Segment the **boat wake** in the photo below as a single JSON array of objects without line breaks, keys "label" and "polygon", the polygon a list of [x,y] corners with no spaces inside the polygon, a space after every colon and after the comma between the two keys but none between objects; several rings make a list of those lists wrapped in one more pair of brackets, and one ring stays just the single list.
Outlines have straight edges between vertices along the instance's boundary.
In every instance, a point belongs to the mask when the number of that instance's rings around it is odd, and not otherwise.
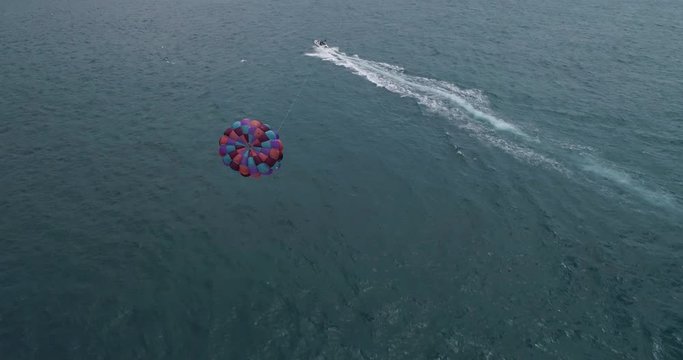
[{"label": "boat wake", "polygon": [[654,205],[680,211],[680,207],[674,196],[667,192],[650,189],[623,171],[617,170],[618,166],[596,158],[584,149],[578,152],[579,156],[568,163],[556,160],[567,157],[552,149],[553,140],[544,145],[536,138],[530,136],[519,126],[497,116],[490,108],[488,98],[478,89],[463,89],[449,82],[406,74],[403,68],[395,65],[363,59],[356,55],[348,55],[338,48],[324,44],[324,46],[316,45],[311,52],[305,54],[342,67],[380,87],[400,96],[414,99],[427,110],[450,120],[476,138],[497,148],[524,162],[556,170],[568,176],[577,171],[599,177],[645,200]]},{"label": "boat wake", "polygon": [[443,81],[416,76],[406,74],[401,67],[385,63],[362,59],[356,55],[348,55],[336,48],[327,46],[323,47],[315,46],[313,51],[305,55],[319,58],[350,70],[355,74],[363,77],[377,86],[404,97],[412,98],[429,111],[445,117],[453,121],[459,126],[478,138],[508,153],[521,160],[536,164],[542,164],[563,172],[569,171],[557,161],[539,153],[519,141],[515,142],[496,135],[501,132],[528,142],[533,142],[532,138],[516,125],[497,117],[489,107],[488,99],[481,91],[474,89],[462,89],[453,84]]}]

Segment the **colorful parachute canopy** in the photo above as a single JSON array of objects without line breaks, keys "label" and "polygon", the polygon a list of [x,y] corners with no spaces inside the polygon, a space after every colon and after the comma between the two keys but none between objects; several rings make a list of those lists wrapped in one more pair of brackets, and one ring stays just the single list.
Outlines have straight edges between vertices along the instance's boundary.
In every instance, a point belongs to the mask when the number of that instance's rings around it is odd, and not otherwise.
[{"label": "colorful parachute canopy", "polygon": [[278,134],[267,125],[258,120],[246,118],[240,121],[235,121],[230,128],[226,129],[223,136],[219,139],[219,153],[222,158],[225,165],[238,172],[245,177],[259,177],[262,175],[269,175],[279,168],[283,155],[283,146]]}]

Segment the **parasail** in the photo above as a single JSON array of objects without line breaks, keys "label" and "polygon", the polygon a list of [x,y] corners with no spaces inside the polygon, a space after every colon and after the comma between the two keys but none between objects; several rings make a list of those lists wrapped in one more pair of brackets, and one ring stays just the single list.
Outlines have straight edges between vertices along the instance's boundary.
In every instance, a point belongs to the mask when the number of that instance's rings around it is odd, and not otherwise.
[{"label": "parasail", "polygon": [[269,175],[279,168],[283,157],[283,146],[278,134],[267,125],[258,120],[246,118],[240,121],[236,121],[226,130],[219,140],[219,153],[225,165],[238,172],[245,177],[259,177],[263,175]]}]

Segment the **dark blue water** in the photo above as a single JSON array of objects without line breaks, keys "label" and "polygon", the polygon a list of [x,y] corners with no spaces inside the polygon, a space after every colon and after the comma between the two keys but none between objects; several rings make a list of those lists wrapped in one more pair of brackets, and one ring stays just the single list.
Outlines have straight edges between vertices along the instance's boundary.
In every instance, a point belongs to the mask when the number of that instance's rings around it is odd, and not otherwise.
[{"label": "dark blue water", "polygon": [[[63,0],[53,2],[4,0],[0,6],[0,359],[683,359],[683,194],[683,5],[679,2],[581,1],[570,4],[554,1],[331,1],[253,2],[152,0],[118,2]],[[223,165],[217,153],[219,136],[230,123],[243,117],[257,118],[278,127],[285,146],[284,166],[275,176],[257,180],[245,179]],[[332,48],[313,49],[313,38],[326,37]]]}]

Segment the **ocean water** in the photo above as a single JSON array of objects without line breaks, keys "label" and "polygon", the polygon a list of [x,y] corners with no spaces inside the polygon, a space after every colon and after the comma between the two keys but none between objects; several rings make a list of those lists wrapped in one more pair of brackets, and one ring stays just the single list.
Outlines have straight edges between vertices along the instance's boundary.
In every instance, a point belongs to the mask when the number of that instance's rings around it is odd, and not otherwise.
[{"label": "ocean water", "polygon": [[[679,1],[448,1],[444,0],[342,1],[98,0],[2,0],[0,10],[0,359],[683,359],[683,35],[683,4]],[[280,128],[286,154],[280,172],[266,179],[245,179],[224,166],[217,153],[219,137],[230,122],[250,116]],[[313,38],[327,38],[331,48],[313,49]]]}]

